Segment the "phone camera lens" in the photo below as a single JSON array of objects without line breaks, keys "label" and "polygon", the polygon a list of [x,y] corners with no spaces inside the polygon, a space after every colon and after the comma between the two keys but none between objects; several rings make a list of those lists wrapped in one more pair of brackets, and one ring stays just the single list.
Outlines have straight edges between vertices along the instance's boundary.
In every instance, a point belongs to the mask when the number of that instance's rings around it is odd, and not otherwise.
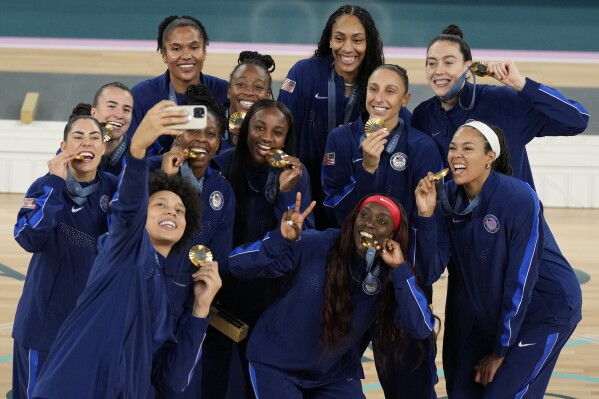
[{"label": "phone camera lens", "polygon": [[204,116],[204,108],[198,107],[199,108],[194,108],[194,118],[203,118]]}]

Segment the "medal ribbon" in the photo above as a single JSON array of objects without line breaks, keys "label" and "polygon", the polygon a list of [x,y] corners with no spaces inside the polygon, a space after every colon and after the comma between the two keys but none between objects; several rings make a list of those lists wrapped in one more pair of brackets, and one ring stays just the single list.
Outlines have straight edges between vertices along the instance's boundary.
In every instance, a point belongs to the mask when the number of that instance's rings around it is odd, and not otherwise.
[{"label": "medal ribbon", "polygon": [[84,188],[81,185],[78,181],[76,181],[71,172],[69,167],[67,167],[67,177],[66,182],[67,192],[69,196],[77,205],[81,206],[87,202],[87,197],[96,191],[99,187],[100,182],[98,181],[95,183],[91,184]]}]

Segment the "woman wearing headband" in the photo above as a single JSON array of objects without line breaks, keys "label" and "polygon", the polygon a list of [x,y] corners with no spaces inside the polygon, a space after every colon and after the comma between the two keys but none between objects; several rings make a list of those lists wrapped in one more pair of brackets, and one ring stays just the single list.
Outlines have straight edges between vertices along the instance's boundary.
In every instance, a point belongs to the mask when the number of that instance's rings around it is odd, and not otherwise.
[{"label": "woman wearing headband", "polygon": [[279,229],[273,230],[261,241],[236,248],[230,255],[229,264],[232,273],[241,278],[270,278],[285,277],[285,284],[280,294],[261,316],[250,338],[247,352],[254,389],[258,398],[340,397],[347,398],[364,398],[360,380],[364,376],[361,363],[360,343],[371,327],[375,325],[374,339],[385,347],[387,355],[402,350],[406,335],[423,339],[430,335],[434,327],[434,319],[423,294],[416,284],[411,266],[407,260],[408,244],[408,222],[404,209],[391,198],[381,195],[372,195],[360,201],[340,229],[302,231],[303,222],[314,206],[314,202],[300,214],[301,196],[298,192],[294,210],[283,215]]},{"label": "woman wearing headband", "polygon": [[[546,260],[542,206],[536,194],[528,184],[512,177],[506,140],[501,130],[478,121],[469,121],[458,129],[450,144],[447,160],[454,179],[446,184],[433,182],[431,173],[420,181],[415,193],[419,216],[414,219],[417,241],[416,251],[423,257],[434,255],[434,259],[419,264],[432,267],[429,274],[439,276],[447,263],[453,287],[448,292],[447,303],[459,304],[459,311],[447,315],[443,357],[448,396],[459,398],[483,398],[528,397],[542,397],[560,352],[581,318],[582,295],[575,274],[564,257]],[[435,235],[419,234],[435,228],[439,222],[446,229],[449,242],[427,241]],[[441,205],[436,211],[438,188]],[[438,248],[436,253],[429,248]]]},{"label": "woman wearing headband", "polygon": [[[408,104],[411,94],[408,90],[408,76],[405,69],[397,65],[385,64],[376,68],[367,81],[366,110],[355,122],[335,128],[328,136],[325,159],[322,168],[322,184],[326,195],[324,206],[333,213],[336,225],[340,225],[364,196],[376,192],[384,192],[400,200],[409,216],[415,209],[413,192],[422,176],[428,171],[442,169],[442,160],[434,140],[411,126],[399,115],[400,109]],[[434,386],[437,376],[434,360],[435,355],[434,338],[429,337],[423,341],[411,340],[401,359],[386,358],[398,366],[381,366],[378,346],[373,347],[380,382],[388,398],[430,398],[434,393]],[[378,127],[370,128],[375,118],[379,120]],[[431,286],[425,288],[430,301]]]},{"label": "woman wearing headband", "polygon": [[[167,70],[164,74],[137,84],[132,88],[134,103],[133,117],[127,135],[129,142],[137,127],[149,109],[162,100],[169,100],[181,105],[186,105],[185,94],[187,87],[191,85],[202,84],[210,89],[215,97],[223,104],[227,101],[227,81],[220,78],[202,73],[203,66],[206,59],[209,40],[205,27],[199,20],[191,16],[180,16],[172,15],[164,19],[158,27],[157,48],[161,52],[162,60],[167,66]],[[159,136],[157,142],[147,151],[150,156],[168,151],[174,138],[167,135]]]}]

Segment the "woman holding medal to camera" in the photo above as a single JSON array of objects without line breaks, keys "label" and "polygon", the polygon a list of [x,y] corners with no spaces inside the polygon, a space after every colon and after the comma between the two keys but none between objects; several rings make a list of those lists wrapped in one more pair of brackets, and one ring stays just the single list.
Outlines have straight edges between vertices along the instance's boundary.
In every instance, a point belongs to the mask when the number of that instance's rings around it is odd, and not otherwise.
[{"label": "woman holding medal to camera", "polygon": [[[227,101],[227,82],[223,79],[202,73],[203,66],[206,59],[209,40],[205,27],[198,19],[190,16],[179,16],[174,15],[165,18],[158,26],[157,48],[161,54],[163,62],[167,65],[167,71],[162,75],[136,84],[132,89],[135,102],[132,121],[127,136],[130,142],[137,127],[149,109],[161,100],[169,100],[181,105],[185,105],[185,91],[189,85],[202,84],[210,89],[215,97],[223,104]],[[147,152],[151,156],[168,151],[174,138],[163,134]]]},{"label": "woman holding medal to camera", "polygon": [[[410,98],[408,76],[406,70],[397,65],[385,64],[376,68],[368,80],[366,95],[366,111],[356,122],[333,129],[327,140],[326,154],[322,169],[322,182],[326,197],[323,205],[334,214],[337,224],[341,225],[362,197],[372,193],[383,192],[399,199],[410,216],[415,209],[413,193],[422,175],[430,170],[438,170],[443,164],[434,140],[410,126],[399,115],[400,109],[407,106]],[[386,357],[394,366],[381,364],[378,347],[372,346],[379,376],[387,397],[429,398],[434,396],[434,386],[437,379],[434,361],[434,335],[423,342],[411,340],[401,358]],[[431,301],[430,285],[424,290]],[[408,384],[416,379],[420,382]]]},{"label": "woman holding medal to camera", "polygon": [[229,259],[230,272],[241,278],[287,278],[282,292],[261,316],[250,338],[247,355],[256,396],[262,398],[364,398],[360,380],[364,377],[361,361],[362,352],[359,348],[364,335],[374,326],[374,340],[385,349],[381,354],[392,356],[404,347],[406,335],[421,339],[430,335],[434,328],[434,319],[424,295],[416,283],[411,266],[408,261],[408,219],[403,207],[390,198],[379,194],[372,195],[360,201],[340,229],[302,231],[303,222],[314,206],[314,202],[300,214],[302,198],[298,192],[294,209],[283,214],[279,228],[272,231],[261,241],[235,248]]},{"label": "woman holding medal to camera", "polygon": [[233,70],[230,76],[227,94],[228,101],[224,104],[227,110],[227,117],[229,121],[224,139],[221,143],[220,151],[233,147],[237,144],[240,126],[246,113],[249,109],[256,101],[264,99],[273,98],[272,93],[272,79],[271,74],[275,69],[275,62],[271,56],[253,51],[242,51],[239,55],[238,64]]},{"label": "woman holding medal to camera", "polygon": [[[198,245],[210,251],[212,259],[223,265],[231,251],[235,210],[235,199],[230,183],[217,171],[208,165],[219,149],[227,121],[223,108],[207,87],[200,85],[189,86],[186,92],[186,100],[188,105],[202,105],[206,107],[206,124],[205,128],[185,130],[175,139],[175,144],[168,153],[150,158],[150,171],[160,168],[169,175],[180,175],[197,188],[203,207],[202,218],[200,228],[192,239],[188,246],[188,250],[182,251],[166,259],[165,269],[171,275],[179,277],[166,286],[175,326],[184,324],[187,309],[193,298],[193,288],[185,284],[185,279],[190,280],[195,268],[190,268],[189,249]],[[209,375],[216,371],[211,361],[215,347],[214,336],[221,334],[209,326],[203,346],[201,363],[197,365],[190,383],[183,393],[171,393],[157,392],[157,398],[201,398],[203,369]],[[227,344],[232,345],[228,339],[224,339]]]},{"label": "woman holding medal to camera", "polygon": [[196,189],[183,178],[176,176],[167,176],[161,172],[148,177],[148,163],[145,152],[160,134],[180,135],[180,131],[169,127],[188,120],[188,116],[180,111],[165,109],[175,103],[162,101],[150,110],[138,128],[131,142],[130,151],[125,157],[125,165],[119,179],[119,188],[110,204],[111,218],[109,232],[98,240],[99,253],[95,260],[88,282],[75,307],[64,323],[51,350],[32,397],[39,398],[135,398],[154,397],[150,382],[160,391],[180,392],[185,389],[201,354],[201,347],[208,322],[208,313],[213,298],[221,285],[217,262],[205,262],[186,284],[193,286],[194,295],[185,324],[178,332],[173,328],[172,313],[166,287],[174,277],[165,269],[166,259],[170,254],[185,249],[200,223],[201,207]]},{"label": "woman holding medal to camera", "polygon": [[286,104],[292,112],[297,129],[298,157],[306,167],[311,179],[312,198],[318,202],[313,215],[317,226],[321,230],[330,226],[322,205],[323,199],[321,180],[321,169],[328,134],[333,128],[354,121],[364,110],[364,101],[367,79],[375,68],[384,63],[383,47],[375,23],[367,10],[359,6],[345,5],[335,10],[329,17],[323,31],[313,57],[298,61],[288,73],[279,93],[278,100]]},{"label": "woman holding medal to camera", "polygon": [[[546,260],[542,206],[535,192],[528,184],[510,176],[511,169],[506,139],[501,130],[478,121],[470,121],[458,128],[450,143],[447,159],[454,179],[448,183],[434,182],[431,172],[420,181],[416,193],[418,214],[413,223],[416,229],[417,246],[420,256],[430,258],[421,265],[433,268],[430,274],[441,275],[446,264],[454,285],[447,298],[448,302],[459,303],[460,321],[447,318],[451,325],[453,337],[444,340],[443,362],[449,397],[467,398],[543,397],[560,351],[581,319],[582,293],[573,270],[564,257]],[[425,233],[435,230],[437,224],[441,225],[449,237],[447,244],[435,241],[437,236]],[[437,189],[441,200],[437,210]]]},{"label": "woman holding medal to camera", "polygon": [[76,303],[77,299],[84,288],[94,260],[97,254],[96,239],[108,230],[107,220],[108,204],[117,187],[116,176],[97,170],[106,146],[102,139],[103,129],[96,119],[88,115],[80,115],[81,109],[77,105],[65,127],[63,140],[60,146],[61,151],[48,162],[48,173],[35,181],[27,191],[14,228],[14,237],[21,247],[32,254],[22,294],[16,312],[12,336],[14,341],[12,393],[14,398],[29,398],[32,393],[59,329]]},{"label": "woman holding medal to camera", "polygon": [[[233,246],[255,241],[262,238],[268,231],[275,229],[283,213],[295,205],[295,193],[299,191],[302,195],[302,206],[307,207],[310,202],[310,188],[309,177],[299,159],[295,158],[295,140],[293,119],[287,107],[282,103],[269,99],[256,101],[248,111],[240,128],[238,145],[232,150],[226,151],[215,158],[214,162],[232,185],[236,200],[235,220],[233,234]],[[263,279],[253,281],[241,280],[224,274],[225,285],[222,292],[219,296],[222,307],[252,327],[271,300],[272,292],[277,290],[277,281]],[[221,398],[226,392],[228,379],[226,375],[209,382],[204,379],[204,387],[210,385],[215,389],[205,395],[211,398]],[[245,351],[247,340],[239,342],[237,347],[243,365],[242,372],[247,373]],[[245,386],[249,397],[254,396],[246,373],[245,381],[230,382],[231,386]],[[228,362],[223,366],[218,364],[217,369],[228,370],[229,358],[224,355],[219,359],[214,359],[215,362]],[[315,226],[310,215],[304,224],[310,228]]]}]

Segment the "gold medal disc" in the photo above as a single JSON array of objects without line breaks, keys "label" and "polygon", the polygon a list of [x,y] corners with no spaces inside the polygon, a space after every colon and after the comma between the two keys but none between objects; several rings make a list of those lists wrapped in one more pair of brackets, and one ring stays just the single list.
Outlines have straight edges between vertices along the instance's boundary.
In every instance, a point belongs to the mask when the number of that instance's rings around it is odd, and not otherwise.
[{"label": "gold medal disc", "polygon": [[288,155],[283,152],[282,150],[276,149],[272,149],[267,153],[266,158],[270,165],[276,168],[283,168],[287,166],[289,162],[285,159]]},{"label": "gold medal disc", "polygon": [[103,130],[103,142],[105,143],[111,140],[113,136],[113,127],[111,124],[104,122],[105,123],[101,123]]},{"label": "gold medal disc", "polygon": [[492,71],[490,70],[487,62],[477,61],[479,62],[473,62],[470,67],[470,71],[477,76],[482,77],[492,76]]},{"label": "gold medal disc", "polygon": [[202,263],[207,262],[212,262],[213,258],[212,252],[206,247],[202,245],[195,245],[190,249],[189,254],[189,258],[196,267],[200,267]]},{"label": "gold medal disc", "polygon": [[368,136],[372,133],[381,129],[386,129],[386,125],[385,125],[384,121],[378,118],[371,118],[366,122],[365,127],[365,132],[366,136]]},{"label": "gold medal disc", "polygon": [[364,232],[360,232],[361,243],[365,248],[374,247],[375,245],[375,240],[371,233]]},{"label": "gold medal disc", "polygon": [[430,179],[430,181],[439,181],[443,178],[448,174],[450,170],[449,168],[446,168],[442,170],[433,175]]},{"label": "gold medal disc", "polygon": [[238,131],[240,128],[244,118],[246,114],[247,113],[239,111],[230,115],[228,123],[229,123],[229,131]]}]

